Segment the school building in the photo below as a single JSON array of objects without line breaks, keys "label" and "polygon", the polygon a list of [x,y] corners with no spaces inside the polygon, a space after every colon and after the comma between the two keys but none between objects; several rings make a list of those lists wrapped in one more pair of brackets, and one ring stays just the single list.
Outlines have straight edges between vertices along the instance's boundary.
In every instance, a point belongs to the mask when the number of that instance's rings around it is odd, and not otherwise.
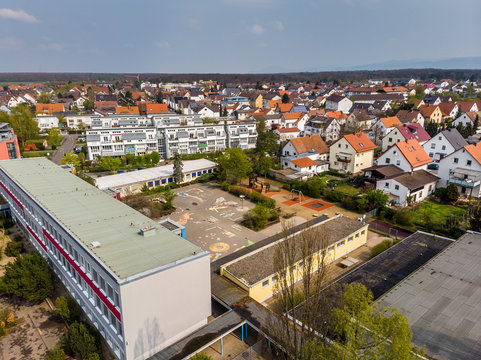
[{"label": "school building", "polygon": [[[274,258],[277,244],[285,239],[277,241],[223,265],[220,269],[221,275],[227,278],[246,291],[250,297],[259,302],[263,302],[274,295],[279,274],[274,270]],[[314,225],[311,229],[319,227],[318,232],[324,235],[323,243],[324,248],[318,253],[311,255],[313,272],[320,268],[316,258],[324,259],[324,264],[330,263],[348,254],[366,243],[367,239],[368,224],[340,215],[338,215]],[[302,279],[304,262],[306,259],[302,258],[302,251],[297,251],[295,262],[287,271],[294,277],[293,283]]]},{"label": "school building", "polygon": [[48,260],[52,269],[78,303],[119,360],[145,359],[177,341],[206,324],[211,312],[210,269],[209,254],[169,230],[167,224],[160,224],[148,218],[45,158],[29,158],[0,161],[0,195],[5,198],[10,206],[12,217],[39,253]]}]

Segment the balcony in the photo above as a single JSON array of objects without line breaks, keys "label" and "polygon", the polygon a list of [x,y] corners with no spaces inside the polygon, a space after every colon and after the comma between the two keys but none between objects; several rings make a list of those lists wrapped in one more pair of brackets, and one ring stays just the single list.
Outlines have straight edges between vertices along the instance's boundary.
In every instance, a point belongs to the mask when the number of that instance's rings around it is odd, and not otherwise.
[{"label": "balcony", "polygon": [[456,168],[450,171],[450,176],[448,182],[464,187],[471,188],[478,187],[481,183],[481,172],[475,171],[473,170]]},{"label": "balcony", "polygon": [[336,160],[340,162],[350,163],[351,161],[351,154],[341,152],[336,154]]}]

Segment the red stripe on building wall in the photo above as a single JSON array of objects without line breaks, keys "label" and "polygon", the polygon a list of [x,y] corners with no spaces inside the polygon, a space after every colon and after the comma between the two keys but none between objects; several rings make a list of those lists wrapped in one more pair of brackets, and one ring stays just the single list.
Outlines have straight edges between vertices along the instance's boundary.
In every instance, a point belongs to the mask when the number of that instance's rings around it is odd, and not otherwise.
[{"label": "red stripe on building wall", "polygon": [[47,239],[51,242],[70,264],[76,271],[85,281],[93,291],[97,294],[102,301],[109,309],[121,323],[121,318],[120,313],[117,309],[100,290],[95,284],[82,270],[75,262],[60,246],[48,233],[44,228],[43,233]]},{"label": "red stripe on building wall", "polygon": [[37,236],[33,231],[27,224],[26,227],[27,229],[35,239],[43,249],[47,252],[47,248],[46,247],[43,243]]},{"label": "red stripe on building wall", "polygon": [[[2,187],[7,193],[15,202],[22,210],[23,211],[24,211],[24,207],[23,206],[16,198],[6,187],[1,181],[0,184]],[[24,216],[25,218],[25,213]]]}]

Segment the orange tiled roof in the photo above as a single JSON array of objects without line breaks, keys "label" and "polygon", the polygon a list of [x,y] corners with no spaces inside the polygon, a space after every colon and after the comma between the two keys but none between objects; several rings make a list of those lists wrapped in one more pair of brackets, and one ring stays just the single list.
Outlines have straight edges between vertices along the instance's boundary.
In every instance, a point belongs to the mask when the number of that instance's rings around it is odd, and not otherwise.
[{"label": "orange tiled roof", "polygon": [[293,106],[293,104],[292,103],[288,103],[286,104],[280,103],[279,105],[278,103],[278,108],[281,113],[283,113],[290,112]]},{"label": "orange tiled roof", "polygon": [[388,128],[402,125],[398,117],[394,116],[390,117],[388,117],[382,118],[380,119],[386,128]]},{"label": "orange tiled roof", "polygon": [[344,118],[348,118],[346,117],[348,116],[340,111],[328,111],[330,112],[326,112],[326,116],[330,118],[340,119]]},{"label": "orange tiled roof", "polygon": [[306,157],[304,158],[303,158],[291,160],[291,162],[298,166],[298,167],[303,168],[316,165],[318,164],[313,160],[307,157]]},{"label": "orange tiled roof", "polygon": [[386,93],[393,92],[401,92],[399,91],[407,92],[408,90],[408,89],[402,86],[398,86],[396,87],[384,87],[383,89]]},{"label": "orange tiled roof", "polygon": [[466,151],[480,164],[481,164],[481,144],[479,141],[478,143],[465,146]]},{"label": "orange tiled roof", "polygon": [[364,132],[357,132],[359,133],[345,135],[344,137],[348,142],[354,149],[357,152],[363,152],[376,149],[377,147],[368,137]]},{"label": "orange tiled roof", "polygon": [[167,104],[147,104],[146,107],[146,113],[150,114],[153,113],[166,113],[168,112],[168,108]]},{"label": "orange tiled roof", "polygon": [[329,152],[329,150],[319,134],[303,137],[293,139],[289,140],[296,150],[298,154],[313,152],[317,152],[317,153],[321,154]]},{"label": "orange tiled roof", "polygon": [[139,110],[138,106],[119,106],[121,107],[116,107],[115,110],[116,114],[139,114]]},{"label": "orange tiled roof", "polygon": [[269,100],[268,103],[270,108],[276,108],[277,106],[278,105],[282,103],[281,100]]},{"label": "orange tiled roof", "polygon": [[304,114],[300,112],[294,112],[290,113],[284,113],[283,115],[284,119],[290,119],[290,120],[294,119],[298,119],[298,118],[303,116]]},{"label": "orange tiled roof", "polygon": [[36,104],[36,113],[39,114],[50,114],[58,112],[64,112],[64,105],[60,103],[52,103],[50,104]]},{"label": "orange tiled roof", "polygon": [[423,148],[416,139],[410,139],[403,142],[399,142],[395,144],[401,152],[412,167],[417,167],[432,162],[432,160]]},{"label": "orange tiled roof", "polygon": [[433,105],[421,105],[419,108],[419,110],[424,117],[428,117],[429,118],[432,114],[438,107],[439,106]]},{"label": "orange tiled roof", "polygon": [[279,128],[276,130],[280,133],[285,133],[296,132],[300,132],[300,129],[296,127],[291,127],[293,128]]}]

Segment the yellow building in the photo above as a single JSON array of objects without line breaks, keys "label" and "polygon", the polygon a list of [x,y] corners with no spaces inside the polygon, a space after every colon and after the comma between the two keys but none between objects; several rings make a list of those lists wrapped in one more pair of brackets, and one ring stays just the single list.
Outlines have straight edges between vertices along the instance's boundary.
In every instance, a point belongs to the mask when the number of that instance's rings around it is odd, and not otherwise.
[{"label": "yellow building", "polygon": [[442,122],[443,120],[443,114],[441,110],[438,106],[434,105],[423,105],[419,107],[419,110],[427,122],[433,122],[438,124]]},{"label": "yellow building", "polygon": [[365,133],[360,132],[358,133],[345,135],[330,146],[329,150],[330,154],[329,162],[330,170],[346,173],[356,174],[360,172],[364,169],[373,166],[374,151],[377,147],[368,137]]},{"label": "yellow building", "polygon": [[[220,272],[222,276],[226,277],[248,293],[250,297],[257,301],[262,302],[272,297],[276,290],[276,284],[278,280],[278,276],[274,269],[274,258],[277,244],[285,239],[272,243],[221,266]],[[318,232],[326,235],[325,241],[326,245],[321,253],[313,254],[312,259],[320,258],[324,258],[324,263],[327,264],[343,257],[366,243],[367,237],[368,225],[356,220],[341,215],[337,215],[318,224],[312,227],[320,227]],[[289,274],[293,273],[294,283],[302,279],[304,260],[299,252],[294,264],[289,270]],[[319,264],[313,263],[313,271],[318,270]]]}]

